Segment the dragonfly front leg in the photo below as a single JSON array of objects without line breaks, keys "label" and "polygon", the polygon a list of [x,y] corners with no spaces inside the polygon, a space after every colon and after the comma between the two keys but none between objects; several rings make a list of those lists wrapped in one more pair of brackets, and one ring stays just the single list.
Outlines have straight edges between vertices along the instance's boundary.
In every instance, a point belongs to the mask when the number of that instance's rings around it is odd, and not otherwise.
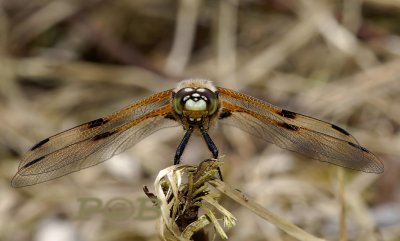
[{"label": "dragonfly front leg", "polygon": [[208,148],[212,154],[214,159],[217,159],[218,157],[218,149],[214,142],[213,142],[211,138],[208,134],[206,130],[205,130],[203,126],[200,126],[200,131],[208,147]]},{"label": "dragonfly front leg", "polygon": [[[216,159],[218,158],[218,154],[219,152],[217,147],[210,137],[207,132],[202,125],[201,127],[200,125],[200,132],[201,132],[204,139],[208,147],[208,148],[212,154],[214,159]],[[219,176],[221,181],[223,181],[222,173],[219,167],[217,168]]]},{"label": "dragonfly front leg", "polygon": [[188,142],[193,131],[193,126],[189,126],[189,127],[184,136],[181,142],[177,148],[176,153],[174,159],[174,165],[175,165],[179,164],[180,160],[181,157]]}]

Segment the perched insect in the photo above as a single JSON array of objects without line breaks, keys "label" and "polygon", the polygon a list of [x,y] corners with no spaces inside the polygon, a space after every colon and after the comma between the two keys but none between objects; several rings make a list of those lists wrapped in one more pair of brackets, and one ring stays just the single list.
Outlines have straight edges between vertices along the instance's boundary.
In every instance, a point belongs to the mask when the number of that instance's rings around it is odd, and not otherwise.
[{"label": "perched insect", "polygon": [[214,86],[211,81],[199,79],[180,81],[176,88],[155,94],[111,115],[83,124],[43,140],[32,147],[23,157],[18,170],[12,181],[12,186],[17,187],[32,185],[54,179],[73,172],[98,164],[125,150],[154,132],[167,127],[182,126],[186,133],[176,151],[174,164],[179,163],[180,159],[192,133],[196,132],[201,133],[214,158],[218,158],[218,150],[208,133],[209,129],[217,123],[232,125],[283,148],[303,154],[311,158],[341,166],[365,172],[381,173],[384,169],[383,165],[376,156],[363,147],[345,130],[335,125],[310,117],[279,108],[258,99],[227,89]]}]

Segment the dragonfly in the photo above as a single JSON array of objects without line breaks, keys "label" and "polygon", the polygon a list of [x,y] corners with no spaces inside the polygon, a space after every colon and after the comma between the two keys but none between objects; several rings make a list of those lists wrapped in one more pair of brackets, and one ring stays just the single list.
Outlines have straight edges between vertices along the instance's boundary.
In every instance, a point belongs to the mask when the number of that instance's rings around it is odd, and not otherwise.
[{"label": "dragonfly", "polygon": [[39,142],[23,155],[17,172],[12,181],[12,187],[20,187],[33,185],[54,179],[98,164],[124,151],[151,134],[163,128],[181,126],[185,133],[175,152],[174,164],[178,164],[189,140],[193,133],[203,137],[213,157],[218,159],[218,149],[209,134],[209,130],[220,124],[234,126],[243,130],[268,142],[273,143],[282,148],[302,154],[308,157],[340,166],[369,173],[382,173],[384,169],[382,162],[372,153],[360,145],[351,134],[339,126],[311,117],[280,108],[258,99],[233,90],[215,86],[212,81],[201,79],[189,79],[179,82],[175,88],[154,94],[108,116],[85,123],[45,139]]}]

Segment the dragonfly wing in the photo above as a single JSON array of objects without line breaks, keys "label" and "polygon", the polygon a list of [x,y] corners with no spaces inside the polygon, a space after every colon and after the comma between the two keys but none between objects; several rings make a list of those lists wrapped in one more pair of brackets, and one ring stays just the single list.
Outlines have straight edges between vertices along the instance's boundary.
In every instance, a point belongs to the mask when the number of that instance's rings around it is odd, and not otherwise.
[{"label": "dragonfly wing", "polygon": [[154,132],[163,128],[177,126],[180,124],[168,118],[171,111],[169,97],[159,98],[159,94],[148,98],[114,114],[76,127],[46,139],[37,144],[23,157],[18,171],[12,181],[13,187],[19,187],[32,185],[53,179],[100,163],[125,150]]},{"label": "dragonfly wing", "polygon": [[275,144],[283,148],[303,154],[314,159],[361,171],[379,173],[383,172],[383,165],[380,160],[365,148],[360,146],[356,140],[349,133],[338,126],[296,113],[278,108],[255,98],[230,90],[222,88],[218,88],[222,105],[221,122],[230,125],[237,127],[251,134],[259,137],[267,141]]}]

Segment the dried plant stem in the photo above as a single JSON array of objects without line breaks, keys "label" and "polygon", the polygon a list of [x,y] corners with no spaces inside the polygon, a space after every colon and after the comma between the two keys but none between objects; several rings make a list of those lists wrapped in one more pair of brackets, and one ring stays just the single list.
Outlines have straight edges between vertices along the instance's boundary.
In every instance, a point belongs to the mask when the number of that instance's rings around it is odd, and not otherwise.
[{"label": "dried plant stem", "polygon": [[184,70],[186,66],[189,59],[191,53],[197,20],[199,9],[201,2],[200,0],[181,0],[180,3],[176,23],[176,27],[173,45],[170,53],[166,61],[165,70],[168,73],[172,75],[180,75]]},{"label": "dried plant stem", "polygon": [[218,78],[223,85],[233,87],[234,81],[236,77],[235,75],[237,58],[236,53],[238,10],[239,0],[230,0],[228,1],[221,1],[219,7],[218,29],[217,48],[217,64]]},{"label": "dried plant stem", "polygon": [[305,241],[322,241],[326,239],[321,239],[314,236],[308,233],[304,230],[282,218],[270,212],[260,205],[247,198],[243,193],[239,192],[231,187],[227,185],[219,180],[213,180],[208,182],[218,190],[226,195],[241,205],[247,208],[253,212],[257,215],[273,224],[291,236],[298,240]]},{"label": "dried plant stem", "polygon": [[339,217],[340,223],[339,232],[340,241],[345,241],[347,240],[346,223],[346,211],[345,192],[345,174],[343,168],[337,168],[337,172],[339,185],[338,196],[339,194],[340,212]]}]

